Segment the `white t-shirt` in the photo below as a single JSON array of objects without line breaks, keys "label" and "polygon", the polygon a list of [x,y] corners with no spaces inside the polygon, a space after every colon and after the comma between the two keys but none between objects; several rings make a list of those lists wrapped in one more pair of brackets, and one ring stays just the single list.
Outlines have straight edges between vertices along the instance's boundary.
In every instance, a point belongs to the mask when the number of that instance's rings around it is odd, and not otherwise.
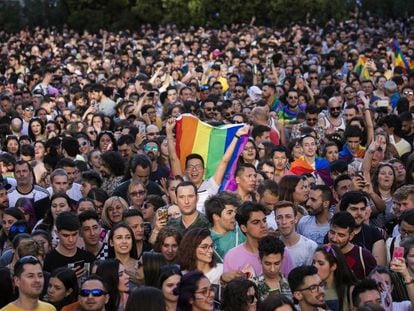
[{"label": "white t-shirt", "polygon": [[299,240],[295,245],[291,246],[286,246],[289,251],[289,253],[291,256],[294,263],[294,267],[296,267],[304,265],[311,265],[312,263],[313,254],[318,246],[315,242],[301,235]]},{"label": "white t-shirt", "polygon": [[213,178],[209,178],[208,180],[204,180],[201,184],[197,191],[199,197],[198,199],[197,206],[197,210],[204,215],[205,215],[205,208],[204,204],[207,199],[211,196],[217,194],[217,193],[219,189],[219,185],[216,184]]}]

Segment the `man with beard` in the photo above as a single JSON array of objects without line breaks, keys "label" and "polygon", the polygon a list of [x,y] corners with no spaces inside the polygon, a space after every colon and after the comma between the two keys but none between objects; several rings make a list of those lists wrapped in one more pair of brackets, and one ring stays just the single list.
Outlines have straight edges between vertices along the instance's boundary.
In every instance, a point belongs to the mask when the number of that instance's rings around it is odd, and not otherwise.
[{"label": "man with beard", "polygon": [[340,211],[347,211],[353,216],[356,224],[354,231],[354,236],[351,240],[353,244],[363,247],[370,251],[376,260],[378,265],[385,265],[385,242],[380,231],[375,227],[368,225],[364,223],[367,215],[367,210],[368,206],[367,199],[364,194],[358,191],[350,191],[345,193],[341,200],[339,207]]},{"label": "man with beard", "polygon": [[110,117],[111,117],[116,113],[115,108],[116,104],[113,100],[106,96],[105,92],[104,94],[105,89],[103,85],[99,84],[93,84],[91,90],[92,88],[92,99],[97,102],[96,103],[98,112]]},{"label": "man with beard", "polygon": [[313,241],[297,233],[296,228],[298,211],[292,202],[286,201],[281,201],[276,204],[274,209],[275,213],[275,217],[279,233],[280,233],[280,238],[285,245],[292,257],[295,267],[312,264],[312,257],[318,245]]},{"label": "man with beard", "polygon": [[344,131],[346,127],[345,121],[341,115],[341,111],[342,109],[340,101],[337,97],[333,97],[328,100],[328,113],[322,112],[319,116],[319,124],[322,128],[326,129],[326,133],[330,134],[339,130]]},{"label": "man with beard", "polygon": [[201,105],[201,109],[203,113],[204,119],[203,117],[203,121],[207,122],[216,121],[216,117],[217,111],[216,105],[217,101],[215,97],[210,96],[204,100]]},{"label": "man with beard", "polygon": [[413,116],[411,112],[405,111],[400,114],[399,117],[400,118],[402,122],[402,126],[401,130],[402,138],[406,140],[411,145],[413,145],[414,139],[414,131],[413,120]]},{"label": "man with beard", "polygon": [[325,237],[329,230],[329,220],[331,217],[330,209],[332,202],[332,191],[327,185],[316,185],[311,188],[308,199],[306,203],[306,208],[309,214],[302,217],[299,222],[297,227],[298,233],[316,242],[317,244],[322,245]]},{"label": "man with beard", "polygon": [[44,275],[40,261],[36,257],[30,256],[26,256],[21,258],[20,258],[14,266],[14,276],[13,278],[14,284],[18,289],[18,298],[1,309],[7,311],[33,310],[52,311],[56,311],[55,307],[48,303],[40,301],[39,298],[42,292],[44,284]]},{"label": "man with beard", "polygon": [[321,279],[318,274],[318,269],[314,266],[301,266],[294,269],[289,273],[288,278],[289,285],[293,296],[294,302],[298,303],[301,311],[319,311],[325,310],[326,306],[325,297],[325,283]]},{"label": "man with beard", "polygon": [[351,241],[355,235],[354,231],[356,227],[355,221],[352,215],[345,211],[341,211],[333,216],[330,222],[330,229],[328,233],[328,238],[329,242],[338,247],[345,257],[347,264],[354,274],[357,279],[361,280],[367,277],[371,271],[371,270],[375,268],[377,264],[375,259],[370,252],[366,249],[357,245],[354,245]]},{"label": "man with beard", "polygon": [[73,304],[79,304],[79,308],[75,310],[84,311],[106,311],[105,305],[109,302],[109,294],[105,285],[103,279],[96,275],[92,275],[87,278],[83,283],[80,289],[79,294],[79,301]]},{"label": "man with beard", "polygon": [[160,183],[161,179],[163,178],[167,178],[170,176],[170,172],[168,168],[164,165],[160,163],[159,159],[160,155],[160,148],[159,144],[155,141],[150,141],[146,142],[143,149],[151,161],[151,167],[150,180],[154,181],[155,182]]}]

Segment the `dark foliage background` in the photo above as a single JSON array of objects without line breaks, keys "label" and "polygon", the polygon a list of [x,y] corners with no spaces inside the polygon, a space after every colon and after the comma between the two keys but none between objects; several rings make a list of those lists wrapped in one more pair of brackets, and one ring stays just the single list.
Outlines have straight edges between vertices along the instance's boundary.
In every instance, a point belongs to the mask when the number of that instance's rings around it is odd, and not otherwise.
[{"label": "dark foliage background", "polygon": [[[78,31],[86,30],[93,31],[103,28],[108,30],[135,29],[144,23],[150,23],[154,25],[173,23],[179,26],[201,25],[217,27],[226,24],[248,22],[255,15],[257,25],[276,25],[281,26],[294,22],[307,22],[313,20],[322,25],[333,18],[337,20],[346,20],[355,9],[356,0],[271,0],[267,1],[259,0],[227,0],[223,1],[201,0],[0,0],[0,29],[7,31],[15,31],[24,27],[40,26],[45,27],[53,26],[60,27],[66,25]],[[386,18],[405,18],[414,14],[414,0],[359,0],[360,11],[365,12],[369,11],[371,15]]]}]

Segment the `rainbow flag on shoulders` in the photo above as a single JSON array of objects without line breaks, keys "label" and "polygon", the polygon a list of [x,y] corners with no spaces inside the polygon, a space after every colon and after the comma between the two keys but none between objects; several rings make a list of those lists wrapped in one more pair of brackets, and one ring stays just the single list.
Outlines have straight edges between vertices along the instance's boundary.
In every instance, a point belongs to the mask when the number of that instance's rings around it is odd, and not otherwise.
[{"label": "rainbow flag on shoulders", "polygon": [[[244,126],[244,124],[233,124],[214,127],[200,120],[196,117],[190,114],[183,114],[177,118],[176,129],[176,151],[181,163],[181,167],[184,172],[185,168],[185,159],[189,154],[194,153],[201,155],[204,160],[206,169],[205,178],[207,179],[213,176],[220,161],[235,135],[238,129]],[[244,135],[237,142],[235,149],[226,169],[224,177],[219,191],[226,190],[234,191],[236,188],[234,177],[234,173],[237,167],[237,161],[248,139],[248,135]]]}]

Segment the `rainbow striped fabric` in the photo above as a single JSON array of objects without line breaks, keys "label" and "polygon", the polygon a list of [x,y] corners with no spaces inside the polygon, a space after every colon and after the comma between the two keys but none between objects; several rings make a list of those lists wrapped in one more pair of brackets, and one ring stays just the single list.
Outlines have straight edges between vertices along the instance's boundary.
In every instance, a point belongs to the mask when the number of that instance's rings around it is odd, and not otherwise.
[{"label": "rainbow striped fabric", "polygon": [[[205,178],[207,179],[213,176],[220,161],[231,142],[238,129],[244,126],[244,124],[236,124],[214,127],[202,121],[190,114],[183,114],[177,118],[176,129],[176,151],[180,161],[182,170],[185,171],[185,159],[189,154],[194,153],[201,155],[204,160],[206,169]],[[244,135],[238,140],[232,156],[229,162],[219,191],[226,190],[234,191],[236,188],[234,177],[234,173],[237,167],[238,158],[248,140],[248,135]]]},{"label": "rainbow striped fabric", "polygon": [[358,77],[361,77],[361,71],[362,73],[362,79],[364,80],[368,80],[370,77],[370,73],[369,75],[368,69],[364,68],[365,65],[368,59],[367,58],[365,55],[360,55],[358,59],[356,66],[355,64],[354,72],[357,73]]},{"label": "rainbow striped fabric", "polygon": [[394,53],[394,66],[396,67],[400,67],[404,68],[407,72],[411,71],[410,65],[409,64],[403,54],[400,48],[396,39],[393,39],[389,44],[391,49]]}]

